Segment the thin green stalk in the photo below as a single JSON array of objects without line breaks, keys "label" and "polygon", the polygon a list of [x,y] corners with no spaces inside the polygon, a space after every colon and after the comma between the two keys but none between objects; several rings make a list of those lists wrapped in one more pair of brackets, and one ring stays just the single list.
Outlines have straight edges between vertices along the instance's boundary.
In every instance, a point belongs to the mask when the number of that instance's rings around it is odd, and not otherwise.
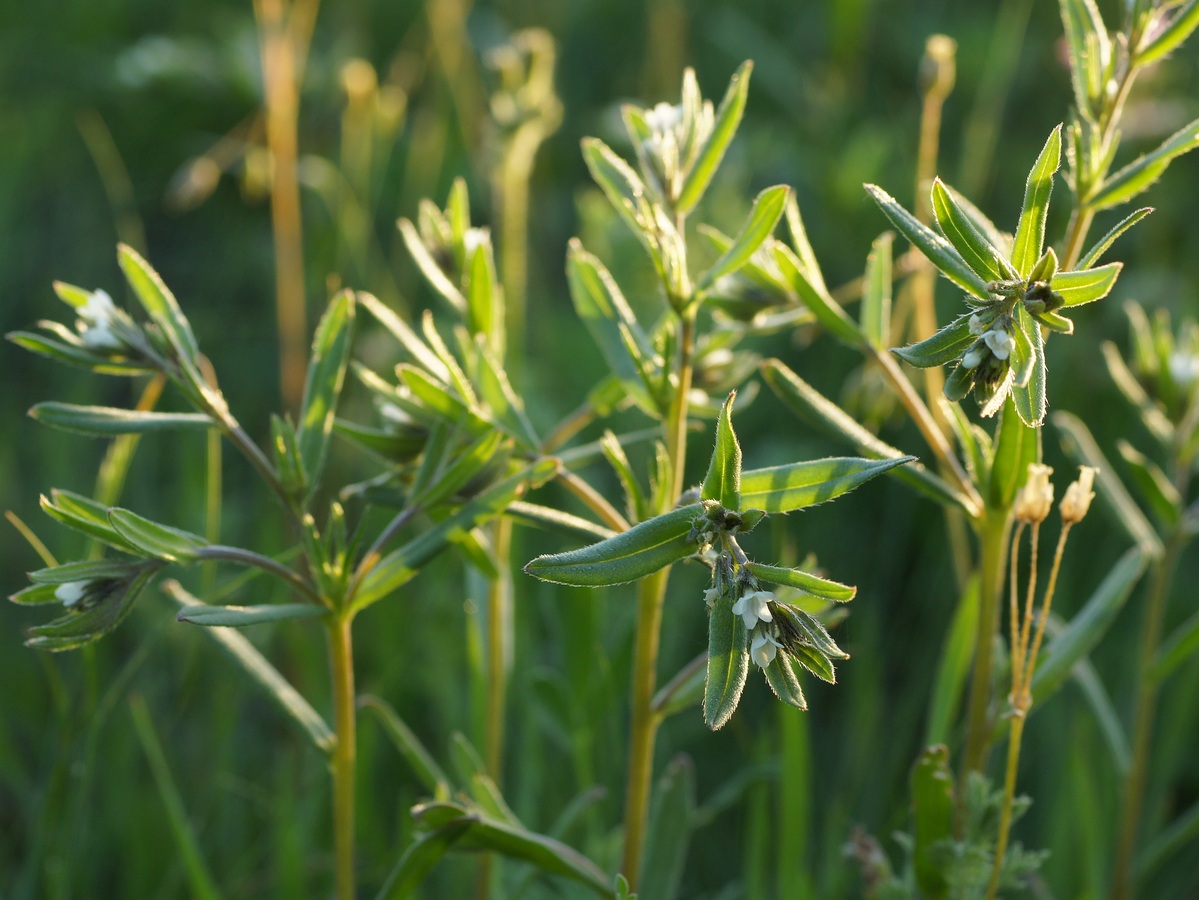
[{"label": "thin green stalk", "polygon": [[1016,785],[1023,730],[1026,718],[1024,713],[1013,711],[1009,740],[1005,778],[1003,803],[998,838],[986,900],[994,900],[997,896],[998,886],[1009,838],[1015,789]]},{"label": "thin green stalk", "polygon": [[487,678],[485,759],[488,772],[497,786],[502,785],[502,776],[508,670],[509,637],[512,626],[512,587],[510,558],[513,520],[502,516],[495,524],[493,530],[493,547],[500,570],[498,577],[490,581],[488,596],[487,641]]},{"label": "thin green stalk", "polygon": [[[632,681],[629,759],[626,787],[625,825],[625,843],[621,870],[629,882],[631,890],[636,890],[643,853],[652,779],[654,747],[660,717],[654,707],[661,621],[670,567],[666,567],[641,581],[638,586],[638,607]],[[678,388],[665,423],[667,449],[672,475],[671,491],[665,492],[662,512],[666,512],[682,492],[686,452],[688,401],[693,372],[692,360],[694,345],[695,311],[693,306],[680,313],[680,343]]]},{"label": "thin green stalk", "polygon": [[333,785],[333,818],[336,897],[340,900],[353,900],[355,893],[355,878],[354,859],[356,742],[355,697],[351,627],[353,612],[344,611],[329,620],[327,627],[333,690],[335,728],[337,737],[331,761]]},{"label": "thin green stalk", "polygon": [[1161,639],[1166,602],[1177,565],[1187,541],[1187,535],[1179,529],[1170,537],[1165,554],[1155,567],[1147,600],[1140,650],[1133,731],[1133,746],[1132,761],[1124,784],[1121,821],[1111,893],[1112,900],[1127,900],[1133,896],[1134,881],[1133,866],[1143,811],[1151,736],[1154,722],[1159,684],[1151,673]]},{"label": "thin green stalk", "polygon": [[989,711],[992,689],[993,646],[999,620],[998,616],[1003,584],[1003,568],[1008,532],[1009,509],[988,509],[981,523],[981,540],[979,574],[980,610],[967,717],[967,736],[964,755],[964,771],[981,771],[985,766],[991,742],[991,726],[989,720]]}]

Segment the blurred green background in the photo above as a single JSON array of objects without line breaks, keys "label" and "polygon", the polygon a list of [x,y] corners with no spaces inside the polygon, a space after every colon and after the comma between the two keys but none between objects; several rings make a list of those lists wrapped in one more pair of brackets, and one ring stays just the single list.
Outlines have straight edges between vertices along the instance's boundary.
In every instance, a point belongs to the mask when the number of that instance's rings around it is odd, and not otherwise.
[{"label": "blurred green background", "polygon": [[[309,158],[303,208],[310,316],[329,294],[330,276],[418,310],[430,304],[393,226],[427,195],[442,204],[453,177],[467,178],[478,222],[490,222],[487,52],[522,27],[542,26],[557,40],[563,123],[540,151],[531,186],[528,349],[516,379],[537,424],[547,426],[575,407],[602,372],[600,356],[573,317],[562,272],[566,241],[576,233],[622,277],[644,271],[636,249],[602,209],[579,155],[579,138],[597,134],[620,149],[619,103],[676,101],[683,66],[694,66],[706,95],[716,97],[743,58],[756,63],[744,125],[701,217],[733,229],[752,193],[774,182],[793,185],[829,284],[853,279],[885,222],[860,186],[872,180],[911,205],[919,112],[917,70],[927,36],[940,31],[958,41],[957,85],[945,108],[941,172],[1004,227],[1015,227],[1028,165],[1071,102],[1056,3],[1040,2],[607,0],[385,3],[360,0],[321,8],[301,104],[301,153]],[[260,441],[279,402],[270,211],[262,186],[258,49],[251,4],[63,0],[52,7],[7,2],[0,7],[0,321],[5,332],[66,314],[49,287],[55,278],[120,295],[116,240],[137,241],[181,301],[240,421]],[[327,783],[321,762],[200,630],[175,623],[171,604],[153,591],[114,635],[84,651],[47,658],[21,646],[39,612],[3,605],[0,618],[0,897],[174,897],[184,892],[183,871],[128,711],[131,697],[143,697],[209,864],[229,897],[302,897],[328,877]],[[704,816],[687,860],[684,897],[845,897],[861,890],[841,847],[859,822],[897,853],[889,834],[906,826],[906,773],[921,745],[927,696],[956,594],[940,511],[890,481],[873,484],[830,508],[795,516],[772,534],[776,545],[814,552],[832,577],[860,586],[838,640],[851,654],[835,687],[805,683],[812,710],[798,721],[753,677],[742,709],[722,733],[708,735],[696,710],[668,722],[659,745],[659,767],[681,752],[692,758]],[[570,840],[602,848],[620,815],[631,602],[625,591],[560,593],[521,578],[507,778],[509,801],[531,827],[546,829],[576,794],[596,784],[607,790]],[[1077,336],[1051,342],[1051,406],[1082,416],[1106,447],[1119,435],[1144,443],[1109,382],[1097,349],[1102,337],[1126,344],[1123,299],[1194,315],[1199,309],[1199,159],[1184,156],[1146,199],[1158,211],[1119,243],[1112,257],[1130,261],[1113,297],[1079,314]],[[359,689],[385,696],[438,754],[456,729],[474,735],[478,709],[468,683],[468,610],[458,567],[446,559],[359,625]],[[1036,803],[1016,833],[1026,846],[1049,848],[1045,896],[1084,897],[1107,877],[1118,784],[1088,708],[1070,687],[1029,723],[1021,785]],[[75,538],[40,515],[37,496],[55,486],[89,493],[104,446],[39,427],[23,414],[39,399],[130,405],[137,399],[127,381],[82,375],[8,346],[0,354],[0,506],[27,521],[61,560],[81,551]],[[370,254],[355,260],[321,189],[321,159],[342,159],[343,66],[354,58],[368,60],[397,101],[394,138],[376,145],[366,197]],[[372,723],[362,725],[361,850],[363,886],[378,886],[410,834],[405,810],[419,798],[405,767]],[[178,435],[143,439],[122,504],[160,520],[201,528],[204,442]],[[1156,824],[1199,798],[1199,664],[1192,660],[1163,696],[1149,814]],[[1125,128],[1129,148],[1150,147],[1199,113],[1199,55],[1190,45],[1140,83]],[[764,393],[737,424],[751,465],[843,452],[790,418]],[[1055,610],[1071,615],[1127,541],[1094,512],[1073,537]],[[275,551],[283,546],[270,501],[230,455],[223,539]],[[764,346],[833,398],[858,362],[831,340],[809,333]],[[697,573],[674,578],[664,637],[663,679],[705,646]],[[316,636],[290,624],[254,637],[323,710],[325,650]],[[1140,614],[1136,594],[1092,659],[1122,710]],[[807,847],[799,859],[778,860],[776,774],[788,765],[810,766],[810,792],[786,847]],[[1159,871],[1152,897],[1192,897],[1199,893],[1193,843]],[[220,145],[229,165],[196,206],[181,201],[188,162]],[[9,525],[0,547],[0,583],[13,593],[39,559]],[[428,897],[461,896],[471,863],[449,862],[435,872]],[[1196,560],[1185,560],[1169,621],[1193,612]],[[1046,461],[1070,472],[1052,429],[1045,431]],[[517,559],[531,558],[547,539],[518,532]],[[391,351],[366,334],[361,355],[383,362]],[[919,453],[917,435],[891,429],[886,440]],[[938,300],[947,316],[959,301],[942,281]],[[365,464],[348,449],[339,463],[350,473]],[[1066,203],[1059,203],[1049,234],[1061,234]],[[808,885],[780,882],[794,871],[807,872]],[[806,747],[805,761],[785,756],[783,746]]]}]

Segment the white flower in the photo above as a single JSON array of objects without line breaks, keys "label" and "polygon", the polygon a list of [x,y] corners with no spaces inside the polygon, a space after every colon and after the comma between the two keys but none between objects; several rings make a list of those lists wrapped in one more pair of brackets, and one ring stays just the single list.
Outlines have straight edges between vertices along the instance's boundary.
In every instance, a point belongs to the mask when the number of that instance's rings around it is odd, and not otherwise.
[{"label": "white flower", "polygon": [[1095,495],[1092,489],[1095,476],[1099,470],[1095,467],[1085,466],[1080,466],[1078,479],[1068,487],[1059,508],[1064,523],[1069,524],[1077,523],[1084,518]]},{"label": "white flower", "polygon": [[982,318],[980,313],[975,313],[970,317],[968,325],[970,334],[981,336],[985,331],[987,324],[983,322]]},{"label": "white flower", "polygon": [[108,293],[100,288],[90,294],[85,304],[77,309],[79,317],[89,324],[94,325],[108,325],[116,311],[116,307]]},{"label": "white flower", "polygon": [[489,242],[489,235],[488,230],[484,228],[473,227],[466,230],[463,236],[465,255],[468,262],[473,259],[475,251]]},{"label": "white flower", "polygon": [[1174,381],[1184,390],[1188,389],[1199,377],[1199,355],[1177,352],[1170,356],[1168,363],[1169,370]]},{"label": "white flower", "polygon": [[1040,523],[1048,516],[1054,498],[1054,490],[1049,478],[1053,471],[1051,467],[1031,462],[1028,467],[1028,479],[1016,498],[1013,511],[1016,519],[1030,523]]},{"label": "white flower", "polygon": [[969,370],[976,369],[981,362],[984,354],[983,347],[973,347],[963,355],[961,362],[962,368]]},{"label": "white flower", "polygon": [[732,607],[733,614],[741,616],[747,630],[753,629],[758,621],[770,622],[774,619],[768,605],[774,598],[772,592],[760,591],[755,591],[743,594]]},{"label": "white flower", "polygon": [[80,581],[76,582],[70,582],[59,585],[54,592],[55,597],[67,608],[75,606],[85,595],[90,584],[90,581]]},{"label": "white flower", "polygon": [[103,289],[91,292],[85,304],[77,309],[79,319],[78,328],[84,345],[97,351],[114,351],[122,349],[124,344],[111,329],[117,310],[110,296]]},{"label": "white flower", "polygon": [[1006,360],[1016,345],[1014,339],[1006,330],[996,330],[992,329],[983,335],[984,340],[996,358],[1000,360]]},{"label": "white flower", "polygon": [[716,600],[720,597],[720,592],[715,588],[709,588],[704,591],[704,600],[706,609],[710,610],[714,607]]},{"label": "white flower", "polygon": [[751,657],[758,666],[765,668],[773,662],[781,645],[773,636],[764,631],[759,631],[754,634],[750,649]]},{"label": "white flower", "polygon": [[645,121],[651,132],[657,134],[662,134],[672,131],[683,121],[683,110],[681,105],[674,105],[663,102],[657,104],[651,109],[645,111]]}]

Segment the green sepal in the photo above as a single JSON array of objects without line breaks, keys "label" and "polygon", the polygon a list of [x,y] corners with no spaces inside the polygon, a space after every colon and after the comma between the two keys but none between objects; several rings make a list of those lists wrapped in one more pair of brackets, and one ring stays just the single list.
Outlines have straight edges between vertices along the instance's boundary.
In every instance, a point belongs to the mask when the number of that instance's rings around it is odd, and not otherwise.
[{"label": "green sepal", "polygon": [[970,331],[969,322],[972,315],[966,314],[959,317],[926,339],[915,344],[891,349],[891,352],[913,366],[923,368],[942,366],[960,358],[979,337]]},{"label": "green sepal", "polygon": [[807,702],[796,674],[790,657],[786,651],[779,651],[767,667],[763,670],[767,683],[778,699],[802,711],[807,711]]},{"label": "green sepal", "polygon": [[809,672],[818,678],[830,684],[836,684],[835,668],[829,658],[814,648],[802,643],[796,643],[788,647],[787,652],[791,657],[794,664],[800,665]]},{"label": "green sepal", "polygon": [[735,591],[725,591],[717,596],[709,614],[709,647],[703,705],[704,722],[713,732],[726,724],[738,705],[748,676],[749,664],[748,635],[741,616],[732,614],[732,607],[736,600]]},{"label": "green sepal", "polygon": [[773,584],[795,588],[811,595],[841,603],[851,601],[856,594],[856,587],[842,584],[813,575],[800,569],[771,566],[751,561],[746,564],[746,568],[758,579]]},{"label": "green sepal", "polygon": [[831,500],[848,492],[895,467],[913,461],[915,457],[906,456],[894,459],[874,460],[852,457],[836,457],[741,472],[740,496],[743,506],[761,509],[768,513],[784,513],[801,509]]},{"label": "green sepal", "polygon": [[563,553],[539,556],[524,567],[525,572],[544,581],[575,586],[598,586],[628,583],[651,574],[696,552],[696,543],[689,539],[695,520],[703,514],[704,506],[697,502],[647,520],[616,536],[589,546]]},{"label": "green sepal", "polygon": [[740,487],[742,452],[731,424],[731,414],[736,391],[730,393],[719,413],[713,453],[708,471],[701,488],[701,499],[716,500],[727,510],[739,510],[741,506]]}]

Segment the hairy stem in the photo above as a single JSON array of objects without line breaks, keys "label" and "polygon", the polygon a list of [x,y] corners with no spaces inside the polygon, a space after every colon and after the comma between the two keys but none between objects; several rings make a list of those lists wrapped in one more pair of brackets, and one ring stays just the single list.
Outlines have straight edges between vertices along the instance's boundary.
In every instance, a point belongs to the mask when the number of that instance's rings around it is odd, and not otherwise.
[{"label": "hairy stem", "polygon": [[340,900],[353,900],[355,893],[354,847],[355,817],[355,781],[356,747],[355,696],[351,629],[353,613],[341,612],[328,624],[328,635],[333,692],[335,725],[337,740],[332,757],[333,811],[336,897]]}]

